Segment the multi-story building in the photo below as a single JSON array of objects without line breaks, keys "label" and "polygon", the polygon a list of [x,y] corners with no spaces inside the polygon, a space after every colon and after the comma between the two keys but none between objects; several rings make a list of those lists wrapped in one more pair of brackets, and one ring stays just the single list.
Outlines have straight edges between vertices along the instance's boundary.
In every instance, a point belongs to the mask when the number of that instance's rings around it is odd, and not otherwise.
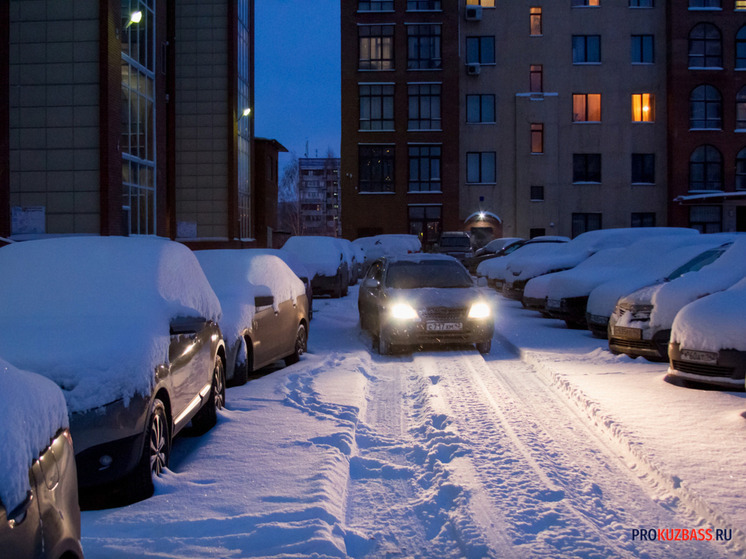
[{"label": "multi-story building", "polygon": [[0,4],[0,34],[8,39],[0,47],[0,117],[0,163],[0,235],[116,234],[155,234],[197,243],[250,244],[255,232],[251,207],[253,119],[242,112],[253,105],[253,0],[136,0],[76,2],[10,0]]},{"label": "multi-story building", "polygon": [[342,236],[340,217],[341,211],[341,201],[339,175],[340,169],[340,159],[331,157],[325,158],[298,158],[298,165],[299,176],[298,181],[299,211],[300,233],[304,235],[317,235],[338,237]]},{"label": "multi-story building", "polygon": [[[342,42],[359,46],[342,53],[342,166],[345,235],[352,237],[379,232],[423,233],[427,242],[441,229],[466,229],[484,236],[576,235],[590,229],[667,224],[666,89],[666,6],[647,0],[616,2],[600,0],[527,1],[461,0],[457,2],[402,0],[374,1],[361,0],[342,3]],[[438,124],[421,120],[422,106],[437,107]],[[422,68],[422,51],[431,56]],[[433,100],[433,85],[439,93],[436,105]]]},{"label": "multi-story building", "polygon": [[707,232],[724,231],[746,231],[746,3],[742,0],[674,0],[668,2],[669,63],[668,82],[669,97],[668,132],[670,221],[672,225],[691,226]]}]

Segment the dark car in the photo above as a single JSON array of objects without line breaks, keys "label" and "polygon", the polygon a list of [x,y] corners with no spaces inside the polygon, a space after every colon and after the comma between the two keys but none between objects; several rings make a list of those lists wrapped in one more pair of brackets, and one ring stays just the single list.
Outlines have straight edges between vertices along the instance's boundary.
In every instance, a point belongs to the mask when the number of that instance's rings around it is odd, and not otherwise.
[{"label": "dark car", "polygon": [[445,231],[440,234],[437,242],[434,248],[434,252],[449,255],[457,259],[463,263],[467,259],[473,255],[471,243],[471,238],[469,232],[459,231]]},{"label": "dark car", "polygon": [[308,303],[304,284],[281,259],[260,249],[243,249],[239,250],[202,250],[195,253],[223,308],[223,314],[220,325],[227,347],[227,359],[226,376],[229,383],[236,385],[244,384],[251,372],[282,359],[288,364],[295,363],[306,350],[309,330]]},{"label": "dark car", "polygon": [[526,242],[525,239],[514,237],[505,237],[494,239],[474,252],[473,256],[467,257],[464,263],[471,274],[475,276],[477,268],[481,262],[508,254]]},{"label": "dark car", "polygon": [[0,355],[19,368],[33,370],[57,383],[65,394],[75,446],[79,488],[112,495],[113,500],[148,497],[153,491],[152,478],[168,465],[173,437],[191,423],[197,432],[207,431],[216,421],[217,410],[223,406],[225,395],[225,349],[218,323],[221,307],[193,253],[182,244],[158,238],[92,237],[69,237],[16,243],[0,249],[0,290],[14,295],[0,300]]},{"label": "dark car", "polygon": [[480,353],[490,352],[494,328],[494,322],[491,308],[462,264],[453,258],[446,255],[414,254],[392,258],[381,258],[372,264],[360,288],[358,303],[361,327],[373,333],[379,353],[388,354],[396,346],[417,346],[425,344],[474,343]]},{"label": "dark car", "polygon": [[0,477],[0,548],[2,557],[50,559],[81,559],[83,555],[81,544],[81,523],[75,460],[64,395],[56,384],[39,375],[18,369],[0,359],[0,438],[3,442],[2,471]]}]

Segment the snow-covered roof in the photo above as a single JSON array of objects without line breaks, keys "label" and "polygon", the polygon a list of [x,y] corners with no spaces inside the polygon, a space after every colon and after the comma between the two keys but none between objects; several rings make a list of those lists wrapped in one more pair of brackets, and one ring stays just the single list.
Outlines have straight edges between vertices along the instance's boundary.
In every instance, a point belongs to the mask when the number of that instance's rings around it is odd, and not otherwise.
[{"label": "snow-covered roof", "polygon": [[83,411],[123,398],[127,400],[136,393],[149,394],[154,381],[154,367],[168,360],[169,328],[172,319],[179,316],[198,316],[217,321],[220,317],[221,307],[192,251],[182,244],[159,238],[141,237],[91,237],[57,238],[16,243],[0,248],[0,292],[6,295],[0,301],[0,355],[17,367],[44,375],[62,386],[70,411]]}]

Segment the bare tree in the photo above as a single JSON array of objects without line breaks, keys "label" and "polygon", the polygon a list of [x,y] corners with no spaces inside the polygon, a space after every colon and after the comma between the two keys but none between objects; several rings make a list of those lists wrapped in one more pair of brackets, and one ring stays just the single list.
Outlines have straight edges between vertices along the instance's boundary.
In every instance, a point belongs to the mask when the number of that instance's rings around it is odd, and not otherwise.
[{"label": "bare tree", "polygon": [[299,163],[296,155],[293,151],[292,158],[284,167],[278,190],[278,204],[280,227],[294,235],[301,234],[299,194]]}]

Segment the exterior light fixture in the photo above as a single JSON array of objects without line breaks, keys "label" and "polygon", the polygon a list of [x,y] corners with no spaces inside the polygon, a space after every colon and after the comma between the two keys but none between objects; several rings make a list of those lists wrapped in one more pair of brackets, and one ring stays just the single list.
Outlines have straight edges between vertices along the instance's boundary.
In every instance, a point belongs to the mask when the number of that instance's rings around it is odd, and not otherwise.
[{"label": "exterior light fixture", "polygon": [[131,26],[132,24],[136,24],[141,22],[143,16],[142,11],[135,11],[130,14],[130,19],[127,25],[127,27]]},{"label": "exterior light fixture", "polygon": [[246,108],[242,111],[241,115],[238,120],[240,122],[241,119],[249,116],[251,112],[251,108]]}]

